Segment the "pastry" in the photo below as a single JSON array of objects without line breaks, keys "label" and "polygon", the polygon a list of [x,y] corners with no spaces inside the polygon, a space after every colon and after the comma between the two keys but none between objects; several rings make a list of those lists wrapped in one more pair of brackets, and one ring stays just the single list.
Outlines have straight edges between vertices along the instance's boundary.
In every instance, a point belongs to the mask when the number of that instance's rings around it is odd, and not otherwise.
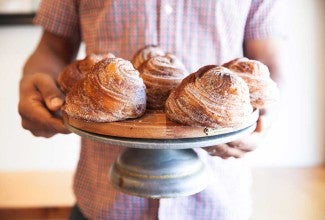
[{"label": "pastry", "polygon": [[105,58],[94,65],[92,69],[85,77],[85,78],[77,83],[66,96],[66,102],[62,110],[71,117],[84,120],[96,122],[110,122],[124,120],[130,118],[137,118],[144,114],[146,107],[146,101],[145,86],[142,79],[139,77],[139,73],[129,61],[119,58]]},{"label": "pastry", "polygon": [[216,128],[235,127],[246,122],[251,114],[253,109],[250,103],[249,90],[247,85],[244,80],[224,67],[212,65],[208,65],[201,68],[196,72],[189,75],[172,91],[166,102],[166,116],[171,120],[180,123],[192,126],[202,126]]},{"label": "pastry", "polygon": [[156,56],[151,58],[142,64],[139,69],[141,79],[143,79],[146,86],[147,102],[147,108],[152,109],[164,109],[165,102],[169,95],[171,90],[177,86],[188,74],[188,72],[183,65],[174,55],[168,54],[164,56]]},{"label": "pastry", "polygon": [[60,73],[58,77],[58,83],[61,89],[64,93],[68,93],[72,86],[85,77],[85,75],[89,73],[94,64],[105,58],[109,58],[114,57],[114,55],[110,53],[106,54],[91,54],[87,56],[83,59],[81,60],[77,60],[73,62],[64,68]]},{"label": "pastry", "polygon": [[159,56],[163,56],[167,54],[158,46],[154,45],[148,45],[137,51],[132,60],[132,63],[135,68],[138,69],[144,62],[152,57]]},{"label": "pastry", "polygon": [[267,66],[260,62],[255,60],[251,60],[247,58],[238,58],[222,65],[226,67],[232,71],[245,80],[249,88],[250,94],[251,103],[253,107],[258,108],[264,108],[271,104],[275,102],[279,99],[279,91],[277,86],[275,82],[270,78],[270,74],[269,70]]}]

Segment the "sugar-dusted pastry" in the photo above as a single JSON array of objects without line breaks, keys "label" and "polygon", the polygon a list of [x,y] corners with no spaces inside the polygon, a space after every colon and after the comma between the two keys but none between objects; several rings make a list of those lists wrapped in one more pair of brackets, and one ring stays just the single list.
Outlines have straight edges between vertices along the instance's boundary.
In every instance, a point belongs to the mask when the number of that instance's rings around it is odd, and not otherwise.
[{"label": "sugar-dusted pastry", "polygon": [[165,102],[169,95],[171,90],[174,88],[189,74],[182,63],[173,55],[168,54],[164,56],[156,56],[151,58],[142,64],[139,69],[141,79],[143,79],[146,86],[147,102],[147,108],[152,109],[164,109]]},{"label": "sugar-dusted pastry", "polygon": [[69,116],[79,119],[96,122],[110,122],[124,120],[130,118],[136,118],[144,114],[146,107],[146,99],[145,86],[142,79],[139,77],[139,73],[129,61],[119,58],[105,58],[97,63],[85,77],[85,78],[77,83],[66,96],[66,102],[63,109]]},{"label": "sugar-dusted pastry", "polygon": [[110,58],[114,57],[114,55],[110,53],[106,54],[91,54],[85,57],[85,58],[81,60],[77,60],[73,62],[64,68],[60,73],[58,77],[58,83],[60,86],[61,90],[65,93],[69,92],[69,91],[72,87],[77,82],[84,78],[86,74],[88,74],[93,66],[94,65],[101,60],[105,58]]},{"label": "sugar-dusted pastry", "polygon": [[276,84],[270,77],[270,73],[268,67],[261,62],[255,60],[251,60],[247,58],[238,58],[222,65],[226,67],[244,79],[247,84],[249,88],[250,93],[251,103],[255,108],[263,108],[274,102],[276,102],[279,98],[279,92],[278,88]]},{"label": "sugar-dusted pastry", "polygon": [[251,114],[253,109],[250,103],[249,90],[247,85],[244,80],[226,68],[221,66],[209,65],[201,68],[196,72],[191,74],[182,81],[180,85],[176,87],[176,89],[172,91],[166,102],[166,115],[170,120],[184,124],[194,126],[202,126],[215,128],[234,127],[245,123]]},{"label": "sugar-dusted pastry", "polygon": [[152,57],[159,56],[163,56],[167,54],[158,46],[154,45],[148,45],[137,51],[132,60],[132,63],[135,68],[138,69],[144,62]]}]

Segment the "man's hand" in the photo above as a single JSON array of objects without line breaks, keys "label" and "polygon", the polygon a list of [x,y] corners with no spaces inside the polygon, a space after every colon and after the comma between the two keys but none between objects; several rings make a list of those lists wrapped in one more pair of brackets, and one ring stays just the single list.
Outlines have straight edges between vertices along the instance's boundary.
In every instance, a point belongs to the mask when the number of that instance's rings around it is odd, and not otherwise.
[{"label": "man's hand", "polygon": [[255,131],[253,133],[242,139],[227,143],[203,148],[205,150],[212,156],[218,156],[224,159],[231,157],[237,158],[241,158],[245,153],[250,152],[257,148],[260,143],[262,138],[263,138],[266,128],[268,127],[267,118],[265,115],[260,115],[257,124]]},{"label": "man's hand", "polygon": [[[282,39],[265,38],[267,39],[246,39],[244,42],[244,56],[250,59],[258,60],[262,62],[267,65],[270,70],[271,74],[271,78],[279,84],[280,82],[283,65],[283,43]],[[214,156],[218,156],[225,159],[231,157],[240,158],[246,153],[252,151],[257,148],[261,141],[267,129],[270,125],[270,118],[268,114],[263,114],[266,112],[260,111],[262,113],[258,120],[256,129],[253,133],[242,139],[225,144],[209,147],[204,148],[210,155]]]},{"label": "man's hand", "polygon": [[80,40],[79,36],[69,38],[65,38],[46,31],[45,30],[36,49],[27,60],[23,69],[23,75],[20,82],[20,98],[18,108],[18,110],[22,120],[22,127],[30,131],[36,136],[50,137],[58,133],[70,133],[63,124],[60,114],[60,110],[64,102],[63,95],[56,85],[56,79],[59,72],[69,63],[74,60],[78,51],[80,44]]},{"label": "man's hand", "polygon": [[50,75],[43,73],[36,73],[34,74],[24,75],[20,82],[20,99],[18,107],[19,114],[21,115],[22,123],[22,127],[30,131],[34,136],[50,137],[58,133],[70,133],[65,127],[59,114],[64,101],[63,99],[63,95],[58,88],[54,79]]}]

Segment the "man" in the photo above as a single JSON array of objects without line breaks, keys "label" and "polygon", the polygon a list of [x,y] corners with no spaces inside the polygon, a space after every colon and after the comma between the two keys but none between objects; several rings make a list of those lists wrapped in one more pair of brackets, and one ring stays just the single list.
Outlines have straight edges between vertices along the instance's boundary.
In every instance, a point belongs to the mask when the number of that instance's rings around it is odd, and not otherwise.
[{"label": "man", "polygon": [[[22,126],[30,131],[36,136],[50,137],[58,133],[70,133],[64,126],[58,113],[64,101],[63,96],[56,84],[57,76],[61,69],[75,59],[81,42],[85,42],[87,54],[110,52],[119,57],[130,60],[137,50],[146,45],[155,44],[172,53],[182,60],[186,67],[192,72],[207,64],[221,64],[235,58],[244,56],[261,61],[269,67],[273,78],[277,80],[279,46],[278,11],[279,1],[257,0],[235,0],[173,1],[163,0],[135,1],[73,0],[69,1],[59,0],[55,1],[43,0],[34,22],[45,28],[42,37],[36,49],[26,63],[20,85],[20,93],[19,112],[22,118]],[[207,148],[208,153],[202,149],[199,156],[213,169],[213,178],[206,190],[192,196],[169,199],[154,200],[126,195],[113,189],[108,182],[108,170],[119,153],[120,148],[83,139],[80,157],[74,183],[77,205],[74,211],[90,219],[236,219],[248,219],[251,215],[249,188],[250,184],[249,171],[239,158],[256,147],[264,129],[264,116],[260,115],[256,131],[244,139]]]}]

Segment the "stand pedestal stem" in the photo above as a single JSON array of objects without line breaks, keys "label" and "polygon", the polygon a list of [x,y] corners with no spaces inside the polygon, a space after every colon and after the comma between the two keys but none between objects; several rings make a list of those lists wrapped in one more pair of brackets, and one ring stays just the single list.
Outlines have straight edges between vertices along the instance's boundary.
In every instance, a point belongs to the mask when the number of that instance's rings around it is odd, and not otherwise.
[{"label": "stand pedestal stem", "polygon": [[204,163],[199,158],[193,149],[148,149],[126,148],[120,155],[110,170],[110,180],[114,187],[126,193],[138,196],[150,198],[165,198],[191,195],[199,192],[206,188],[208,181],[208,174]]}]

